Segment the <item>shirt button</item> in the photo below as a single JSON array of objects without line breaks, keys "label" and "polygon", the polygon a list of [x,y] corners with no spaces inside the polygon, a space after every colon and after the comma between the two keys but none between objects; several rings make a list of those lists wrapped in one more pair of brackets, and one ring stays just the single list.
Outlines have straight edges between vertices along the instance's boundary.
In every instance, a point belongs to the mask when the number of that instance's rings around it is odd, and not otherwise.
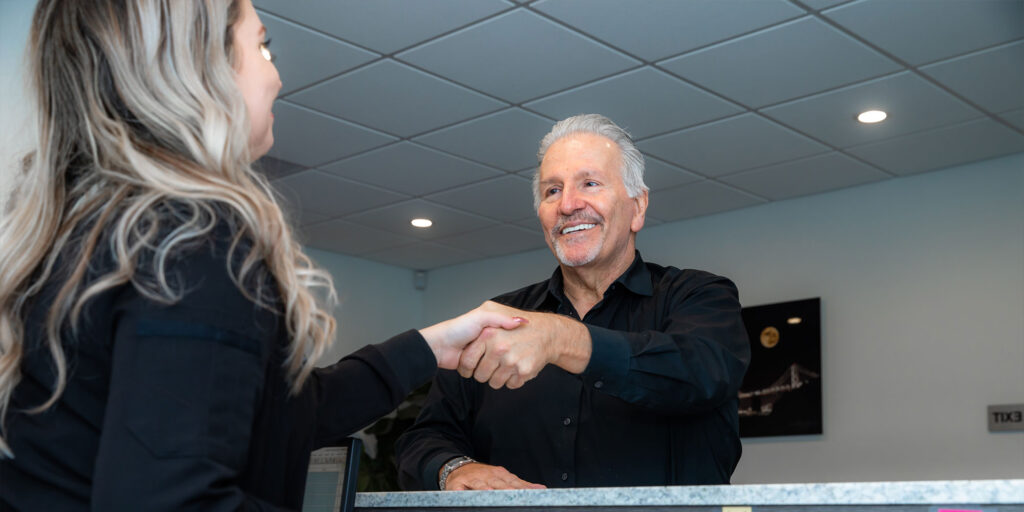
[{"label": "shirt button", "polygon": [[571,418],[567,417],[563,419],[563,425],[567,426],[571,424]]},{"label": "shirt button", "polygon": [[603,381],[599,380],[595,382],[593,384],[595,388],[599,389],[603,387]]},{"label": "shirt button", "polygon": [[568,474],[566,473],[562,473],[561,478],[561,480],[566,481],[568,478]]}]

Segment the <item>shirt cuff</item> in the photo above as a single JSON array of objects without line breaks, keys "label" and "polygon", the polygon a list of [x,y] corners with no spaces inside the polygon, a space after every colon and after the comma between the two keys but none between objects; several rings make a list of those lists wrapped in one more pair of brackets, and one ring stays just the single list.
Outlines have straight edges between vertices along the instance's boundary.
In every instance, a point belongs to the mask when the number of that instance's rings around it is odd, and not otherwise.
[{"label": "shirt cuff", "polygon": [[441,490],[439,486],[439,474],[443,465],[452,459],[464,455],[455,452],[443,451],[429,458],[423,468],[423,473],[421,476],[423,484],[424,490]]},{"label": "shirt cuff", "polygon": [[425,340],[417,330],[413,329],[397,335],[375,347],[384,358],[403,387],[410,391],[418,387],[431,379],[436,371],[437,365],[436,359]]},{"label": "shirt cuff", "polygon": [[585,324],[590,334],[592,345],[592,350],[590,360],[582,375],[599,387],[598,382],[605,384],[612,384],[620,382],[625,378],[628,372],[631,358],[631,353],[628,341],[623,333],[609,329]]}]

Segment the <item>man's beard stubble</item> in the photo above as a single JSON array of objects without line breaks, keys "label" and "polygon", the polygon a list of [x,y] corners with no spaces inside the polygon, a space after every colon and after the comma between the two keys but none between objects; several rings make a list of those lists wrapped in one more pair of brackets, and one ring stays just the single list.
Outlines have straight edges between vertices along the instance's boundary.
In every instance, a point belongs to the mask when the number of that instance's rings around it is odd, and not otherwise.
[{"label": "man's beard stubble", "polygon": [[[560,263],[569,267],[574,267],[586,265],[594,261],[598,255],[605,241],[605,234],[603,230],[597,243],[594,243],[586,253],[581,256],[571,260],[562,246],[567,242],[562,241],[561,232],[568,223],[577,222],[596,225],[594,229],[598,226],[603,226],[603,218],[595,212],[579,212],[560,219],[551,231],[552,241],[555,251],[556,257]],[[569,242],[566,244],[571,244],[575,242]],[[581,241],[575,243],[585,243]]]}]

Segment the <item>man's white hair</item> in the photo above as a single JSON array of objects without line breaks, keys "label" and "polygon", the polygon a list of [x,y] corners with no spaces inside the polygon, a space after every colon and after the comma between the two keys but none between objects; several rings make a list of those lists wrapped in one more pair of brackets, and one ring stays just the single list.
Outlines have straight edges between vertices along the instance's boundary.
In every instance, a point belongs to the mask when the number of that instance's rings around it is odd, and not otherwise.
[{"label": "man's white hair", "polygon": [[[623,129],[606,117],[598,114],[580,114],[557,122],[552,129],[541,141],[537,156],[538,164],[542,162],[546,153],[552,144],[566,136],[583,133],[593,134],[605,137],[615,142],[619,148],[623,164],[621,171],[621,176],[629,197],[635,197],[648,189],[643,179],[645,164],[643,156],[635,146],[629,134]],[[534,208],[538,209],[541,201],[540,180],[540,170],[539,165],[533,179]]]}]

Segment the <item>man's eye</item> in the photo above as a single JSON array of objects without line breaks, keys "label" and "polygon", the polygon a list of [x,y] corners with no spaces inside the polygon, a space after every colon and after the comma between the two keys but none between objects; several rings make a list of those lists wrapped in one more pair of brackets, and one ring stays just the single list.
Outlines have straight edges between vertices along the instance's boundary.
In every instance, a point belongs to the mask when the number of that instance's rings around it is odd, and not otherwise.
[{"label": "man's eye", "polygon": [[261,54],[267,61],[272,62],[274,61],[274,56],[270,50],[271,39],[267,39],[267,40],[261,43],[259,49]]},{"label": "man's eye", "polygon": [[591,187],[600,185],[597,182],[593,181],[587,181],[585,184],[585,186]]},{"label": "man's eye", "polygon": [[550,196],[559,191],[559,189],[557,188],[549,188],[545,193],[546,196]]}]

